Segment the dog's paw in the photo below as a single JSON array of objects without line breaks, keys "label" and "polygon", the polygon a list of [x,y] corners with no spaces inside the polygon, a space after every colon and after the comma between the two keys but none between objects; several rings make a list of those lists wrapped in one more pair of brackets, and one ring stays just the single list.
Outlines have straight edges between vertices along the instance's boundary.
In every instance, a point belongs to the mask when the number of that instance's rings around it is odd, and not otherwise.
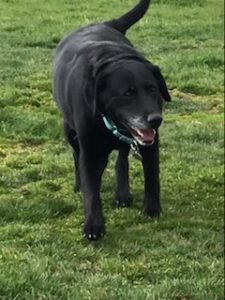
[{"label": "dog's paw", "polygon": [[144,211],[144,215],[145,215],[151,218],[159,218],[161,213],[161,208],[159,207],[156,207],[152,208],[145,208]]},{"label": "dog's paw", "polygon": [[132,202],[132,198],[131,196],[127,197],[119,197],[117,196],[115,200],[115,203],[117,207],[129,207],[131,206],[133,201]]},{"label": "dog's paw", "polygon": [[89,218],[86,222],[84,226],[83,232],[85,237],[89,240],[91,241],[95,241],[101,238],[105,235],[105,227],[104,222],[100,221],[94,221],[94,219],[93,218]]}]

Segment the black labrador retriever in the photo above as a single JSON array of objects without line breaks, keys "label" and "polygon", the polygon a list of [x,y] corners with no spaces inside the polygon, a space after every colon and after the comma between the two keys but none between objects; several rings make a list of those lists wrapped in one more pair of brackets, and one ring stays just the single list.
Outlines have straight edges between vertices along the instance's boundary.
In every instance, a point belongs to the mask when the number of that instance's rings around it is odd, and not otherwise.
[{"label": "black labrador retriever", "polygon": [[163,101],[171,101],[165,81],[158,67],[154,65],[145,58],[136,50],[125,36],[126,31],[146,13],[151,0],[141,0],[134,8],[120,18],[98,24],[83,27],[65,37],[57,46],[54,62],[54,97],[63,114],[65,133],[68,140],[73,149],[76,173],[76,189],[83,192],[85,206],[85,217],[84,234],[90,240],[96,240],[105,234],[105,225],[100,196],[101,177],[106,166],[109,154],[114,149],[119,150],[116,166],[117,181],[116,192],[116,205],[121,206],[128,206],[132,203],[129,191],[128,162],[128,156],[130,149],[142,161],[145,181],[144,206],[144,213],[151,217],[158,217],[160,212],[159,153],[159,140],[158,129],[162,122],[162,111]]}]

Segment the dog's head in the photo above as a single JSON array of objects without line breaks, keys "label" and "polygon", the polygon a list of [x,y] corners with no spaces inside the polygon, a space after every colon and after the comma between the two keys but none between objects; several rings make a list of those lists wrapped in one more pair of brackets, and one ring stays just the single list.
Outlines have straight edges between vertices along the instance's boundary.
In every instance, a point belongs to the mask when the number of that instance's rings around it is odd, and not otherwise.
[{"label": "dog's head", "polygon": [[130,60],[122,60],[107,65],[97,76],[95,84],[95,102],[94,106],[96,111],[105,115],[113,120],[117,126],[127,129],[138,142],[142,145],[147,145],[153,142],[157,131],[163,120],[162,115],[163,101],[171,101],[165,81],[161,73],[159,68],[147,62],[145,63],[140,61]]}]

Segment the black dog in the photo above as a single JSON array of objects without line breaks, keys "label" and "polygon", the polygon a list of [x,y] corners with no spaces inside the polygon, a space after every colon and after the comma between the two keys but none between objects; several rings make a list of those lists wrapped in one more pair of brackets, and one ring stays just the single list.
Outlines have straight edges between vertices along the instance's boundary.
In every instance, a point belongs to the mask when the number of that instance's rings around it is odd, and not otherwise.
[{"label": "black dog", "polygon": [[145,182],[144,207],[144,213],[151,217],[158,217],[160,213],[159,152],[158,146],[159,142],[158,129],[162,121],[162,111],[163,101],[171,101],[165,81],[158,68],[145,59],[132,45],[125,36],[126,30],[141,18],[149,8],[150,0],[142,0],[133,9],[118,19],[81,28],[64,38],[57,47],[54,63],[54,96],[63,114],[65,131],[68,140],[73,149],[76,172],[76,189],[81,189],[84,196],[85,208],[85,216],[84,235],[91,240],[99,239],[105,232],[105,225],[100,197],[101,176],[107,163],[109,153],[114,149],[120,150],[116,166],[117,175],[116,202],[118,206],[130,206],[130,201],[128,171],[128,155],[131,147],[135,155],[142,158]]}]

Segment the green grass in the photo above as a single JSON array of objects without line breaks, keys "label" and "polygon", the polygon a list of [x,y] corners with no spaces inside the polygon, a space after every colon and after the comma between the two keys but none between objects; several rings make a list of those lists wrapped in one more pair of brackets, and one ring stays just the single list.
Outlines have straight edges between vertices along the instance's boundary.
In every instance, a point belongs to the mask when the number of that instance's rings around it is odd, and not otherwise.
[{"label": "green grass", "polygon": [[102,195],[107,223],[107,236],[97,243],[89,243],[82,238],[83,210],[82,195],[73,193],[73,167],[71,151],[64,141],[61,125],[61,117],[52,100],[51,80],[53,49],[65,34],[82,25],[115,17],[134,5],[136,0],[118,0],[68,1],[0,0],[0,147],[0,300],[70,299],[117,300],[220,300],[224,299],[223,277],[224,259],[223,245],[224,189],[223,166],[224,153],[223,114],[223,46],[223,0],[155,0],[147,16],[129,31],[128,36],[151,61],[160,65],[165,75],[174,101],[165,108],[165,122],[161,129],[161,176],[163,216],[158,220],[149,220],[141,214],[143,191],[143,177],[140,164],[130,158],[131,186],[135,204],[129,209],[116,209],[112,207],[114,188],[114,152],[105,173],[102,189]]}]

